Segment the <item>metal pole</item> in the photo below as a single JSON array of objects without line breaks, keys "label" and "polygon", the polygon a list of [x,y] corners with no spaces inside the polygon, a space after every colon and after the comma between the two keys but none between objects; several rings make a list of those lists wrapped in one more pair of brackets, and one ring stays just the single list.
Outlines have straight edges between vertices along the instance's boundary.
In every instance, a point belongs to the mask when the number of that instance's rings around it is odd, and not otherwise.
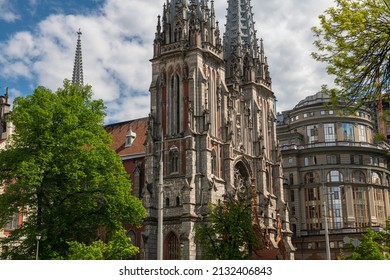
[{"label": "metal pole", "polygon": [[330,250],[329,239],[329,233],[327,215],[327,208],[326,206],[328,197],[328,193],[325,189],[324,181],[323,180],[322,185],[323,189],[325,198],[323,201],[324,220],[325,228],[325,236],[326,254],[326,258],[327,260],[331,260]]},{"label": "metal pole", "polygon": [[329,233],[327,217],[326,213],[327,209],[326,207],[326,203],[324,200],[324,207],[325,217],[324,215],[325,223],[325,234],[326,252],[326,258],[327,260],[331,260],[330,252],[329,237]]},{"label": "metal pole", "polygon": [[39,258],[39,240],[37,237],[37,241],[36,256],[36,260],[40,259]]},{"label": "metal pole", "polygon": [[158,220],[157,239],[157,259],[159,260],[163,260],[163,131],[161,134],[161,148],[160,163],[159,178],[158,199]]}]

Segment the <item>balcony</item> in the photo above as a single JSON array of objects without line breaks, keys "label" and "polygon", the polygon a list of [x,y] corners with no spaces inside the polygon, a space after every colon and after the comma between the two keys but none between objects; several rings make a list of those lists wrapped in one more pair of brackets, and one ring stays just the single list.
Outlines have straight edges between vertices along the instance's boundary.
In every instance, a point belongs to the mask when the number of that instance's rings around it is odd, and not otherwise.
[{"label": "balcony", "polygon": [[302,150],[312,148],[333,147],[354,147],[367,148],[376,149],[384,151],[389,151],[390,147],[388,144],[384,143],[377,144],[373,144],[366,142],[357,142],[341,141],[337,141],[335,142],[323,142],[313,143],[305,145],[298,145],[294,144],[288,145],[284,145],[281,147],[283,151],[292,150]]}]

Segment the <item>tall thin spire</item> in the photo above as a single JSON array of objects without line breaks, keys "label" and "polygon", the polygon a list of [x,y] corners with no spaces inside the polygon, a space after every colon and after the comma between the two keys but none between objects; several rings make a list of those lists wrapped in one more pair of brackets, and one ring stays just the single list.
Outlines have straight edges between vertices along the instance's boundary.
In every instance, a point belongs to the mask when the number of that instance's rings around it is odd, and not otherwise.
[{"label": "tall thin spire", "polygon": [[228,82],[240,81],[246,73],[254,71],[254,75],[247,75],[247,79],[254,80],[258,82],[262,82],[270,87],[271,81],[270,77],[264,76],[263,68],[266,66],[265,61],[261,61],[264,56],[264,49],[262,41],[260,46],[256,35],[255,24],[250,0],[229,0],[228,2],[226,30],[224,38],[225,50],[224,56],[227,63],[227,70],[226,77]]},{"label": "tall thin spire", "polygon": [[80,28],[78,32],[77,31],[78,37],[76,51],[75,56],[73,72],[72,78],[72,82],[78,84],[79,86],[83,86],[83,66],[82,59],[81,40],[81,36],[82,34]]}]

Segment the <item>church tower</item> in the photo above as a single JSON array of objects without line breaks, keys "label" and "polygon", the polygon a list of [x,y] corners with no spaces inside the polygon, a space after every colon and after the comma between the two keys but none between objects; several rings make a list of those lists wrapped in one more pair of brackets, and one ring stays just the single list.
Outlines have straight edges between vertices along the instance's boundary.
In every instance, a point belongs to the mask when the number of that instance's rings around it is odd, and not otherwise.
[{"label": "church tower", "polygon": [[251,177],[254,181],[256,194],[255,201],[257,207],[259,219],[259,225],[263,232],[264,240],[268,245],[268,249],[277,252],[279,258],[289,259],[293,258],[291,239],[287,205],[284,198],[283,185],[283,176],[281,164],[281,157],[276,136],[276,99],[272,89],[272,84],[267,59],[265,55],[263,39],[258,40],[254,24],[252,7],[249,0],[228,0],[226,29],[224,39],[224,57],[226,64],[227,108],[223,124],[227,132],[225,141],[230,149],[225,151],[228,155],[225,160],[227,173],[224,178],[228,185],[234,186],[235,189],[240,188],[238,181],[248,182]]},{"label": "church tower", "polygon": [[158,16],[152,57],[151,108],[146,146],[146,186],[143,193],[143,201],[148,213],[143,239],[146,259],[156,259],[159,171],[161,156],[163,164],[163,195],[164,199],[163,253],[164,259],[199,259],[201,252],[194,241],[195,225],[206,216],[208,203],[223,200],[226,194],[234,195],[238,192],[248,192],[252,181],[255,188],[255,201],[261,221],[262,234],[272,248],[277,248],[282,235],[289,234],[288,217],[283,197],[281,166],[276,140],[275,125],[274,95],[271,89],[271,81],[262,43],[257,40],[249,1],[229,1],[226,31],[223,45],[218,22],[215,18],[214,1],[202,0],[167,0],[163,8],[162,16]]}]

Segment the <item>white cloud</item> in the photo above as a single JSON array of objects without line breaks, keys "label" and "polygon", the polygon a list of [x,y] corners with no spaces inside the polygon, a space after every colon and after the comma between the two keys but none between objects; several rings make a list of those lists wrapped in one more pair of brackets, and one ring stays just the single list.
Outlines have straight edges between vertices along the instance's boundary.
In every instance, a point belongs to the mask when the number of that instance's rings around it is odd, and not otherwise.
[{"label": "white cloud", "polygon": [[19,19],[20,17],[21,16],[16,13],[15,13],[12,6],[9,2],[9,0],[0,0],[0,20],[2,20],[8,22],[13,22]]},{"label": "white cloud", "polygon": [[[148,91],[151,79],[151,65],[149,61],[152,56],[153,40],[157,22],[157,16],[162,13],[165,0],[106,0],[98,10],[81,15],[69,15],[59,14],[50,16],[42,20],[34,30],[34,33],[26,32],[17,33],[8,41],[0,44],[1,51],[0,56],[0,76],[11,77],[23,77],[38,85],[43,85],[54,90],[61,86],[64,78],[71,78],[77,37],[76,31],[81,27],[84,74],[84,82],[92,85],[96,98],[101,98],[105,101],[109,111],[107,121],[111,122],[147,116],[149,112],[149,98]],[[277,97],[279,110],[290,109],[306,96],[314,94],[320,89],[321,85],[330,81],[323,70],[324,66],[310,58],[313,39],[310,28],[317,23],[317,16],[332,4],[332,0],[309,0],[305,1],[295,0],[281,0],[279,1],[252,1],[253,11],[259,38],[263,37],[273,83],[273,88]],[[224,30],[227,1],[215,1],[216,13],[219,19],[221,31]],[[30,4],[40,4],[35,0],[30,0]],[[0,0],[1,5],[6,0]]]}]

